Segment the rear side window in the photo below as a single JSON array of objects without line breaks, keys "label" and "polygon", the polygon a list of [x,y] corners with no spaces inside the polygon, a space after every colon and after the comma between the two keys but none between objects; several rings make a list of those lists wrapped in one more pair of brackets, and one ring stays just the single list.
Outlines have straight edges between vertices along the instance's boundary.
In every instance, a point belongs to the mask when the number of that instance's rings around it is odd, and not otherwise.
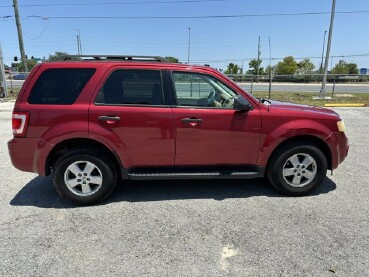
[{"label": "rear side window", "polygon": [[44,71],[39,77],[31,91],[30,95],[28,99],[28,103],[33,104],[45,104],[66,105],[73,104],[83,89],[94,73],[96,69],[88,68],[65,68],[61,69],[49,69]]},{"label": "rear side window", "polygon": [[95,104],[118,105],[164,105],[163,99],[162,80],[160,70],[123,70],[117,70],[112,73],[101,88],[95,100]]}]

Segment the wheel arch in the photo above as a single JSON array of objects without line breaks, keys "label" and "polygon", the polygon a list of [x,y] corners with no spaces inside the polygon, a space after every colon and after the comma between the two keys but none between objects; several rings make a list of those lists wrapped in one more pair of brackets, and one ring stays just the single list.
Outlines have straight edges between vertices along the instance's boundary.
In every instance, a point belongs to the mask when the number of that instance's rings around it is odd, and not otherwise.
[{"label": "wheel arch", "polygon": [[321,139],[315,136],[309,135],[301,135],[297,136],[291,137],[279,143],[272,152],[269,157],[267,165],[267,168],[269,168],[270,163],[273,157],[279,150],[283,148],[287,145],[290,145],[297,142],[306,142],[315,146],[322,151],[327,160],[327,165],[329,170],[333,169],[332,168],[332,154],[330,149],[328,145]]},{"label": "wheel arch", "polygon": [[64,154],[72,149],[75,149],[79,147],[88,148],[98,152],[102,152],[108,156],[115,164],[118,170],[122,170],[123,166],[121,161],[119,157],[115,152],[115,151],[109,148],[100,142],[92,139],[84,138],[71,138],[73,139],[68,139],[58,143],[53,148],[48,155],[46,160],[45,167],[45,171],[46,175],[50,175],[52,173],[53,167],[56,161]]}]

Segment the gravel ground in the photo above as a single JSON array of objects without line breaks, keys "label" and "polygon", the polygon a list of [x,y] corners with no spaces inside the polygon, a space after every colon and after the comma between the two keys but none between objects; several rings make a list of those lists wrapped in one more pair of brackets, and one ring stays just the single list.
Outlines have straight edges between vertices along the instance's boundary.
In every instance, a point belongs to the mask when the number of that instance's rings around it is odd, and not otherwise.
[{"label": "gravel ground", "polygon": [[11,103],[1,103],[0,108],[0,173],[0,276],[221,276],[368,276],[369,246],[369,183],[368,179],[369,165],[366,160],[369,155],[369,108],[344,108],[336,109],[345,120],[351,147],[347,160],[331,175],[327,176],[325,184],[313,196],[296,198],[280,196],[273,188],[262,180],[238,181],[140,181],[124,183],[118,186],[113,196],[101,205],[89,207],[76,207],[60,198],[56,193],[49,178],[19,171],[12,167],[7,151],[6,143],[11,137]]}]

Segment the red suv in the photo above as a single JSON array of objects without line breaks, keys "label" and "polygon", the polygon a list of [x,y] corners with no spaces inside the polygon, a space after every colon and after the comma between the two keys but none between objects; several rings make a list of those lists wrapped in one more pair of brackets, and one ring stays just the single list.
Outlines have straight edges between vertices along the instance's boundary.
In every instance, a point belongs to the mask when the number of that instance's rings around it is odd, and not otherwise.
[{"label": "red suv", "polygon": [[281,192],[290,195],[306,195],[323,183],[328,169],[333,170],[346,158],[349,148],[343,120],[333,110],[254,98],[217,70],[204,66],[194,66],[170,63],[159,57],[131,56],[84,56],[78,60],[68,57],[61,61],[38,64],[25,81],[14,107],[12,123],[14,138],[7,143],[13,166],[23,171],[35,172],[41,175],[52,175],[58,194],[77,204],[91,204],[102,200],[110,195],[119,179],[201,179],[206,178],[243,179],[267,176],[274,187]]}]

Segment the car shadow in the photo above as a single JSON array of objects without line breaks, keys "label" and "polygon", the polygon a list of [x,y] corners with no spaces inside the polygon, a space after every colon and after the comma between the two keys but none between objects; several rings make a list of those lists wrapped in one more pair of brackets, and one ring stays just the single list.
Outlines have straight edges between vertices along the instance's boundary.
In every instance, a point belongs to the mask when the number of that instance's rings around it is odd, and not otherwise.
[{"label": "car shadow", "polygon": [[[244,198],[261,196],[274,197],[287,197],[280,194],[264,179],[254,179],[250,180],[188,180],[134,181],[120,181],[112,195],[106,200],[98,205],[103,205],[116,202],[140,202],[193,199],[213,199],[219,201],[232,198]],[[10,205],[17,206],[33,206],[41,208],[76,208],[78,206],[69,202],[58,195],[53,186],[51,177],[46,177],[38,176],[25,185],[10,202]],[[312,196],[328,193],[336,189],[336,185],[330,178],[326,177],[324,184],[311,194]]]}]

